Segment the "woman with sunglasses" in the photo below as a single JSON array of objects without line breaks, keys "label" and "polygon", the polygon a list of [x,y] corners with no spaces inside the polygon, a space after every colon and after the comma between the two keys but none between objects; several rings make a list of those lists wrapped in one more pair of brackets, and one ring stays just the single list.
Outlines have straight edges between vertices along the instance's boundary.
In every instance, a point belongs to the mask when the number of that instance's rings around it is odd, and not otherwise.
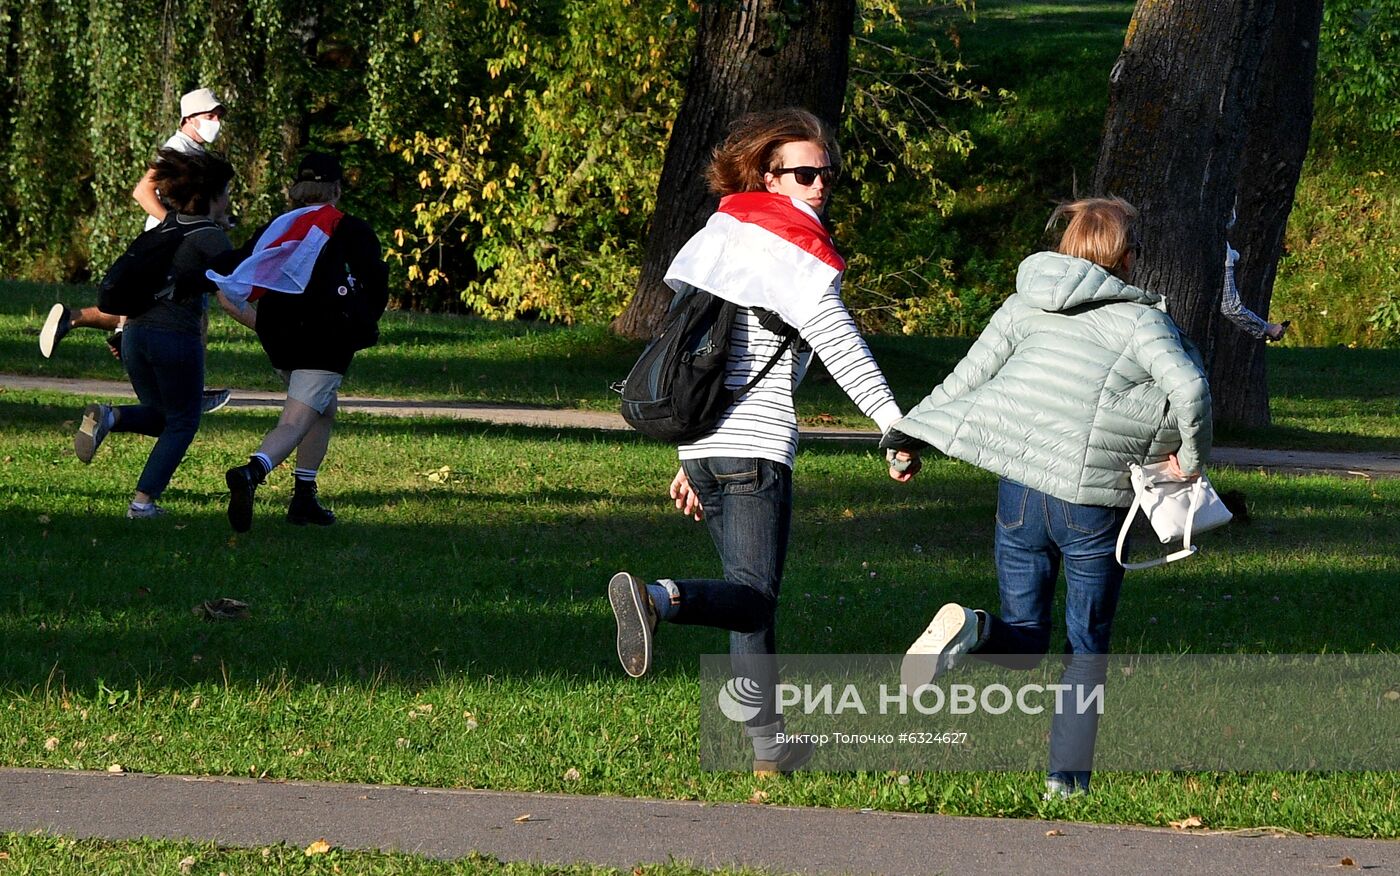
[{"label": "woman with sunglasses", "polygon": [[[706,226],[687,242],[668,269],[666,283],[679,292],[692,286],[739,305],[724,383],[731,388],[744,388],[777,356],[777,364],[729,407],[712,433],[678,448],[681,465],[669,488],[678,510],[706,523],[721,560],[723,579],[663,578],[646,582],[623,571],[612,577],[607,590],[617,625],[617,652],[626,672],[637,678],[649,671],[657,620],[729,629],[733,675],[755,697],[756,713],[745,725],[753,747],[756,773],[788,772],[804,765],[813,748],[778,742],[784,726],[775,708],[775,620],[792,513],[792,472],[798,436],[793,394],[815,352],[852,401],[884,431],[900,417],[900,410],[839,294],[844,263],[822,221],[840,161],[840,152],[827,126],[806,110],[787,109],[741,117],[715,152],[705,174],[711,191],[722,199]],[[795,329],[803,344],[784,343],[789,326]],[[914,471],[892,472],[891,476],[906,482]]]},{"label": "woman with sunglasses", "polygon": [[1115,556],[1116,537],[1133,497],[1128,464],[1167,461],[1175,477],[1199,476],[1211,446],[1211,398],[1199,357],[1160,305],[1162,296],[1127,283],[1140,250],[1132,225],[1138,211],[1120,198],[1090,198],[1059,206],[1049,221],[1069,220],[1057,252],[1039,252],[1020,263],[1015,290],[953,372],[886,435],[885,445],[907,458],[926,444],[999,475],[994,554],[1000,591],[1000,615],[947,603],[908,650],[901,675],[908,690],[928,683],[966,653],[980,653],[986,661],[1014,668],[1034,668],[1048,650],[1056,582],[1061,564],[1066,572],[1066,660],[1061,682],[1076,689],[1064,696],[1065,711],[1052,716],[1047,799],[1088,791],[1098,715],[1094,708],[1078,709],[1105,680],[1109,640],[1124,573]]}]

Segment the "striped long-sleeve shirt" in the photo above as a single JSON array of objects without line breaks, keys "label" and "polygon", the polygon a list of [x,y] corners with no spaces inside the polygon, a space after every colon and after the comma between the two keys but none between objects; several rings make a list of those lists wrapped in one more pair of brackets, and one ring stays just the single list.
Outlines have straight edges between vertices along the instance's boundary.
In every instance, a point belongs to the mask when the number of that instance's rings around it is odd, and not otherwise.
[{"label": "striped long-sleeve shirt", "polygon": [[[793,467],[798,435],[793,395],[815,351],[831,375],[862,412],[874,420],[883,433],[901,416],[900,410],[884,378],[833,284],[822,296],[811,316],[799,329],[799,334],[812,350],[799,353],[791,344],[778,364],[753,388],[738,399],[724,414],[714,432],[696,442],[679,447],[680,459],[722,457],[763,458]],[[731,351],[726,377],[726,386],[738,389],[751,381],[781,347],[782,337],[763,328],[749,307],[741,307],[731,335]]]}]

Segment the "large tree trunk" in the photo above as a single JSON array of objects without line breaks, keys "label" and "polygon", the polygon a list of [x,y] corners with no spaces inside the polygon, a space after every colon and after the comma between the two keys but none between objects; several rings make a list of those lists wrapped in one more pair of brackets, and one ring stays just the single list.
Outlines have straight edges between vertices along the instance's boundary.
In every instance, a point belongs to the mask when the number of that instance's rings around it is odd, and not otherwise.
[{"label": "large tree trunk", "polygon": [[1134,270],[1134,283],[1166,295],[1172,317],[1210,360],[1222,286],[1225,227],[1234,197],[1248,114],[1253,105],[1259,67],[1274,12],[1274,0],[1181,0],[1169,3],[1138,0],[1122,51],[1110,77],[1110,96],[1104,137],[1092,184],[1096,193],[1122,195],[1142,212],[1138,223],[1145,248]]},{"label": "large tree trunk", "polygon": [[662,278],[672,258],[688,238],[704,224],[717,202],[707,191],[702,174],[713,149],[723,138],[732,120],[747,112],[794,106],[805,107],[836,128],[846,88],[855,0],[793,3],[789,0],[707,0],[701,7],[695,46],[684,99],[674,125],[658,187],[657,207],[653,215],[637,291],[623,314],[612,324],[613,331],[629,337],[650,338],[656,331],[672,297]]},{"label": "large tree trunk", "polygon": [[[1243,304],[1261,316],[1266,316],[1297,184],[1307,151],[1312,122],[1318,39],[1322,13],[1322,0],[1278,0],[1272,34],[1261,69],[1258,99],[1250,118],[1239,179],[1238,220],[1230,241],[1241,254],[1235,278]],[[1259,427],[1271,424],[1265,365],[1265,342],[1237,329],[1229,320],[1219,320],[1211,381],[1216,421],[1242,426]]]}]

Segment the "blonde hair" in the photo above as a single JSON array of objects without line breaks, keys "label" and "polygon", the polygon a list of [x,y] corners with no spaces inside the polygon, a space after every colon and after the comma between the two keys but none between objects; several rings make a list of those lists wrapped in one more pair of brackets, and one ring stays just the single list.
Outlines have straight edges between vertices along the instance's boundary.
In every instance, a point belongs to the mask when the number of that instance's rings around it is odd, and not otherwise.
[{"label": "blonde hair", "polygon": [[1059,253],[1089,260],[1111,271],[1116,271],[1122,266],[1126,253],[1138,246],[1132,225],[1138,214],[1137,209],[1118,196],[1082,199],[1058,205],[1046,225],[1047,231],[1062,218],[1067,219],[1067,224],[1057,249]]},{"label": "blonde hair", "polygon": [[711,193],[721,196],[747,191],[761,191],[765,189],[764,174],[778,168],[778,153],[782,146],[792,142],[814,142],[827,153],[829,164],[839,171],[841,160],[840,150],[828,126],[811,112],[800,108],[792,107],[778,110],[746,114],[733,123],[725,140],[713,151],[711,161],[704,174]]}]

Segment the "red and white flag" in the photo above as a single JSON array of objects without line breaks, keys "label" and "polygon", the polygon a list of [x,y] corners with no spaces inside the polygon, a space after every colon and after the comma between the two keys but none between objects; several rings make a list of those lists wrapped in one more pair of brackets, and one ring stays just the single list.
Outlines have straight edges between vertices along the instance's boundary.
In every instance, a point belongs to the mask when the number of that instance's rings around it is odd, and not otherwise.
[{"label": "red and white flag", "polygon": [[815,314],[819,300],[828,287],[839,284],[845,263],[815,212],[807,204],[786,195],[766,192],[743,192],[724,197],[706,225],[685,244],[670,265],[664,280],[675,290],[685,283],[742,306],[765,308],[776,312],[790,325],[801,328]]},{"label": "red and white flag", "polygon": [[300,208],[287,212],[273,221],[259,238],[250,256],[227,276],[209,270],[205,275],[232,301],[256,300],[267,291],[300,294],[306,289],[317,259],[344,214],[331,204]]}]

